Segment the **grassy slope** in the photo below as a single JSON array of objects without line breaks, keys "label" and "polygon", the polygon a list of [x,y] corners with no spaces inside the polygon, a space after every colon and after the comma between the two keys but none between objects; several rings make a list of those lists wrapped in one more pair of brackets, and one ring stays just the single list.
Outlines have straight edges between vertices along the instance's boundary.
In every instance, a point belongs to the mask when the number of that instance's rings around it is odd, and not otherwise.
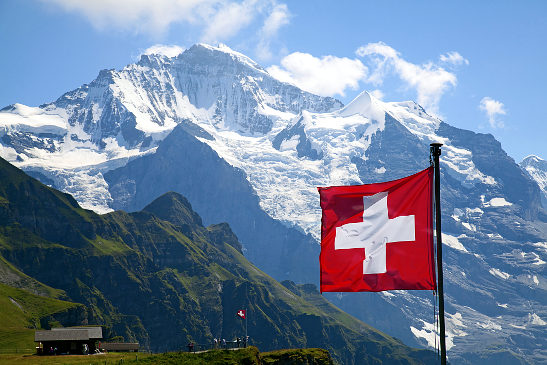
[{"label": "grassy slope", "polygon": [[261,354],[256,347],[250,347],[234,351],[226,350],[215,350],[203,353],[195,353],[175,352],[159,354],[111,353],[104,355],[80,356],[33,356],[16,354],[4,355],[0,354],[0,365],[10,365],[14,364],[27,365],[73,364],[98,365],[108,364],[112,365],[121,363],[126,364],[183,365],[196,365],[207,364],[218,365],[243,364],[247,365],[272,364],[305,364],[328,365],[334,364],[326,350],[314,349],[280,350]]},{"label": "grassy slope", "polygon": [[332,365],[333,361],[328,351],[321,349],[314,348],[310,349],[282,350],[268,352],[260,354],[261,363],[265,365],[274,364],[304,364],[327,365]]},{"label": "grassy slope", "polygon": [[45,356],[39,356],[32,354],[0,354],[0,365],[57,365],[61,364],[65,365],[115,365],[126,364],[132,360],[138,359],[140,361],[152,355],[145,353],[107,353],[109,354],[91,355]]},{"label": "grassy slope", "polygon": [[40,319],[53,314],[64,311],[70,308],[79,306],[79,304],[72,303],[56,299],[39,296],[28,292],[24,290],[0,284],[0,349],[4,351],[10,349],[32,349],[35,347],[34,338],[35,329],[40,329]]}]

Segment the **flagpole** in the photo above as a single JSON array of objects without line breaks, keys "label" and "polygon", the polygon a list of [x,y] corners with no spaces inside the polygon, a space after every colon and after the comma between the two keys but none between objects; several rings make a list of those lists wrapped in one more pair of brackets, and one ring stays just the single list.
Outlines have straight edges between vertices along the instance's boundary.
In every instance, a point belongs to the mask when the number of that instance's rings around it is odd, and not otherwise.
[{"label": "flagpole", "polygon": [[439,327],[440,335],[441,363],[442,365],[446,365],[446,352],[445,329],[444,306],[443,272],[442,267],[442,244],[441,221],[440,194],[440,174],[439,157],[441,154],[441,143],[430,143],[430,151],[433,156],[434,160],[435,202],[436,224],[437,257],[437,286],[439,298]]},{"label": "flagpole", "polygon": [[246,285],[246,299],[245,318],[245,347],[249,346],[248,345],[247,324],[247,320],[249,303],[248,290],[249,283],[247,280]]}]

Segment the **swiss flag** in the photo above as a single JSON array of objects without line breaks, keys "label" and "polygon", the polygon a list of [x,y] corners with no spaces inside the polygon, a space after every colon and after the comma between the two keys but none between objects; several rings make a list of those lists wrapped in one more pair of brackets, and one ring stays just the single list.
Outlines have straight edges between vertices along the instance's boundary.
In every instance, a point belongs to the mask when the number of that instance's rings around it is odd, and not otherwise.
[{"label": "swiss flag", "polygon": [[238,316],[243,319],[245,319],[246,315],[246,310],[242,309],[243,310],[238,310],[237,314],[236,312],[237,316]]},{"label": "swiss flag", "polygon": [[400,289],[431,290],[436,287],[433,245],[432,198],[433,166],[414,175],[393,181],[367,185],[318,187],[322,211],[322,234],[320,259],[321,273],[321,292],[379,291]]}]

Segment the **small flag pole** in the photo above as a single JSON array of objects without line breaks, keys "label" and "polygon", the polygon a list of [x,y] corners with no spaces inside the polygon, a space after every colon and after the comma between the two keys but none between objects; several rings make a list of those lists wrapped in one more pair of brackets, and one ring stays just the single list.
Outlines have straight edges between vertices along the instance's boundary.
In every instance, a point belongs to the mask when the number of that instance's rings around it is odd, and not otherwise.
[{"label": "small flag pole", "polygon": [[439,298],[439,322],[441,358],[441,364],[446,365],[446,352],[445,329],[444,302],[443,276],[442,265],[442,244],[441,221],[440,196],[440,174],[439,157],[441,154],[441,143],[430,143],[430,152],[434,159],[434,178],[435,184],[434,191],[435,197],[436,229],[437,255],[437,287]]}]

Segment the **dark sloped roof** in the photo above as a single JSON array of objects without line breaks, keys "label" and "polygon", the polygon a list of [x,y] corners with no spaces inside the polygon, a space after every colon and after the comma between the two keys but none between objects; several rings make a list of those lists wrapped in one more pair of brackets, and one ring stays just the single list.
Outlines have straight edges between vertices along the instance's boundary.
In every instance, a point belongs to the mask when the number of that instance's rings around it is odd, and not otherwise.
[{"label": "dark sloped roof", "polygon": [[54,328],[51,330],[58,331],[68,330],[77,329],[83,329],[88,331],[89,339],[102,339],[102,327],[98,326],[94,327],[80,327],[60,328]]},{"label": "dark sloped roof", "polygon": [[71,327],[69,328],[53,328],[52,330],[38,331],[35,332],[35,342],[54,341],[86,341],[92,339],[102,339],[102,327]]},{"label": "dark sloped roof", "polygon": [[84,329],[66,329],[62,330],[40,331],[35,331],[35,342],[56,341],[66,341],[73,340],[77,341],[84,340],[89,340],[89,332]]}]

